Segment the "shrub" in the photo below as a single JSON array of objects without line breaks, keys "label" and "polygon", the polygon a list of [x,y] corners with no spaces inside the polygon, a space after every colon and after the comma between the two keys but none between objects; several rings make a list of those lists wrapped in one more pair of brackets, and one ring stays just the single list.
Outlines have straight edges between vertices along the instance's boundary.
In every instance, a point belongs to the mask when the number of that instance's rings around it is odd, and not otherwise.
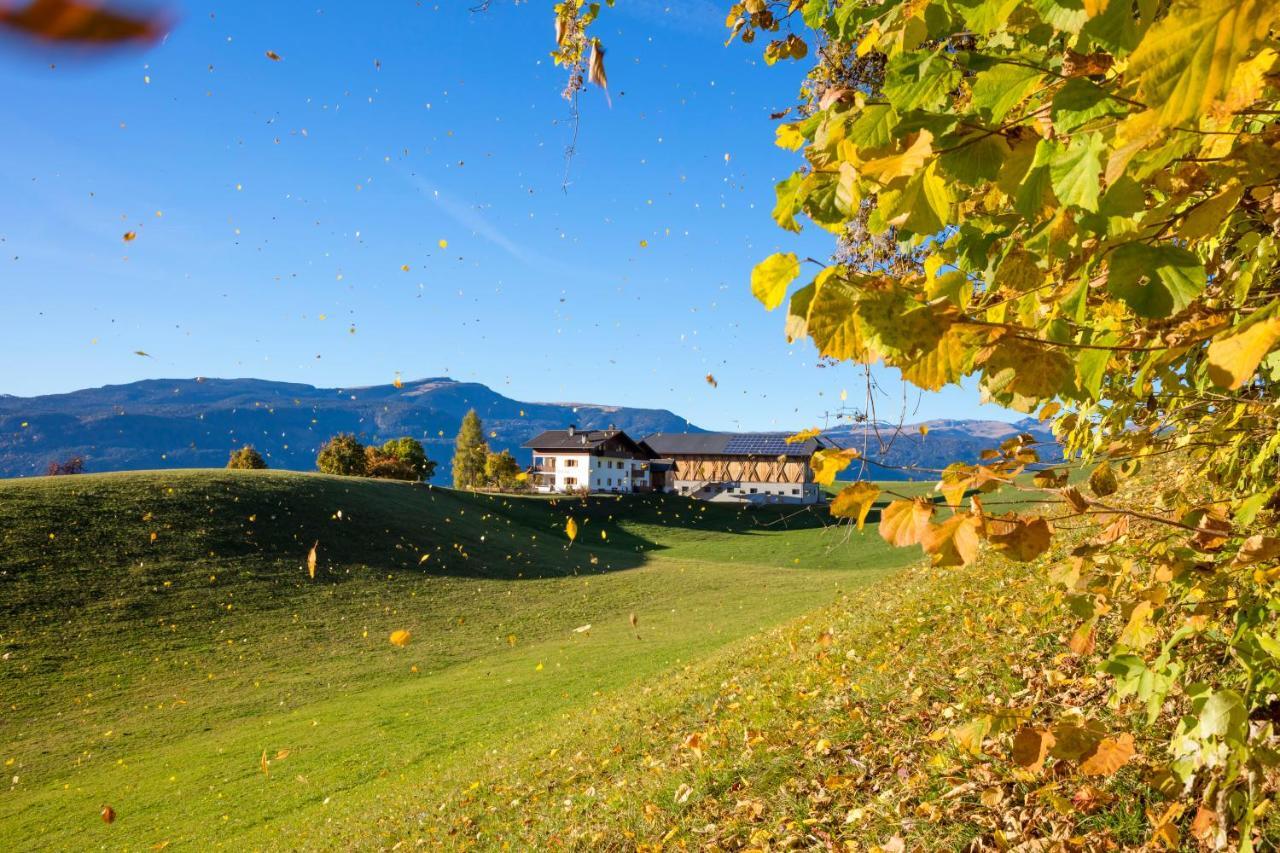
[{"label": "shrub", "polygon": [[409,462],[385,451],[385,449],[370,446],[365,448],[366,475],[370,477],[409,481],[417,481],[421,479],[418,469]]},{"label": "shrub", "polygon": [[231,469],[254,470],[269,468],[259,452],[249,443],[231,452],[226,468]]},{"label": "shrub", "polygon": [[322,447],[317,456],[316,467],[319,472],[347,476],[366,476],[368,468],[365,447],[351,433],[341,433],[333,437]]},{"label": "shrub", "polygon": [[488,452],[485,463],[485,482],[490,487],[508,491],[515,490],[521,483],[516,479],[520,472],[519,465],[509,451],[504,450],[498,453]]},{"label": "shrub", "polygon": [[[429,480],[435,473],[436,463],[428,458],[420,442],[410,436],[403,436],[384,443],[378,452],[383,456],[394,458],[407,467],[413,476],[405,477],[397,476],[393,479]],[[383,476],[373,472],[371,467],[370,476]]]},{"label": "shrub", "polygon": [[81,456],[71,456],[60,462],[55,460],[49,463],[46,473],[51,476],[84,474],[84,458]]}]

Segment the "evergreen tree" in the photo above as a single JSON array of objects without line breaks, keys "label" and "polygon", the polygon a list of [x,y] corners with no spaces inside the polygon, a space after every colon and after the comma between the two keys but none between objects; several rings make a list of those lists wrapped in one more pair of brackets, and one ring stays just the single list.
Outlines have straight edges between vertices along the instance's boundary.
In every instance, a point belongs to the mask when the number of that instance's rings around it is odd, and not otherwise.
[{"label": "evergreen tree", "polygon": [[488,455],[488,447],[483,435],[483,426],[476,412],[473,408],[463,418],[455,443],[455,453],[453,459],[453,483],[455,488],[476,488],[485,484],[485,467]]}]

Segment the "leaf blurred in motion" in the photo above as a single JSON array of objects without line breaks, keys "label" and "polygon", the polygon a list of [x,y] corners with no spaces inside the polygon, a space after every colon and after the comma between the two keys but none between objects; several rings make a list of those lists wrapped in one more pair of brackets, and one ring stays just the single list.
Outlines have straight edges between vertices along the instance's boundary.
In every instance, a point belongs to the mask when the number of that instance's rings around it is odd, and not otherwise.
[{"label": "leaf blurred in motion", "polygon": [[0,9],[0,24],[34,40],[58,43],[75,43],[104,46],[126,42],[152,42],[163,36],[167,30],[166,16],[156,12],[147,15],[112,11],[105,4],[75,0],[35,0],[17,8],[6,5]]}]

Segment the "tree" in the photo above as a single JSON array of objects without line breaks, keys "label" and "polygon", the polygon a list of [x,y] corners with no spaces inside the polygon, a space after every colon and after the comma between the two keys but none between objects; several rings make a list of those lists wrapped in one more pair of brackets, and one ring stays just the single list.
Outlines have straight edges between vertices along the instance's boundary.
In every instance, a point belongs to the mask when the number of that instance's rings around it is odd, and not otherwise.
[{"label": "tree", "polygon": [[331,438],[319,451],[316,462],[317,470],[324,473],[348,476],[365,476],[367,472],[367,461],[364,447],[353,434],[341,433]]},{"label": "tree", "polygon": [[[1280,212],[1276,33],[1280,4],[1263,0],[1164,0],[1143,4],[1010,0],[904,3],[863,0],[754,0],[729,7],[730,37],[750,43],[763,34],[765,64],[814,55],[794,116],[776,128],[777,145],[798,154],[796,171],[777,184],[773,219],[785,232],[800,232],[805,219],[834,235],[828,263],[785,250],[758,263],[750,288],[768,311],[783,307],[788,338],[810,338],[824,360],[887,364],[927,391],[971,381],[989,400],[1050,420],[1070,459],[1095,466],[1086,489],[1054,471],[1037,474],[1037,485],[1056,493],[1058,520],[1099,518],[1108,524],[1086,551],[1057,569],[1071,606],[1071,651],[1108,680],[1116,707],[1137,699],[1165,744],[1172,812],[1196,815],[1191,830],[1217,848],[1249,845],[1255,819],[1277,792],[1277,779],[1264,773],[1277,746],[1271,701],[1280,685],[1280,647],[1273,632],[1280,603],[1280,523],[1276,484],[1280,470]],[[981,463],[948,465],[938,485],[950,506],[943,517],[927,499],[891,501],[881,512],[880,533],[895,545],[920,545],[938,567],[972,562],[981,543],[1016,560],[1033,560],[1051,548],[1054,520],[1039,513],[985,515],[981,495],[1008,485],[1038,454],[1021,436],[993,450]],[[557,63],[570,67],[569,98],[580,90],[598,3],[557,2]],[[832,508],[859,524],[874,497],[872,484],[856,484]],[[1122,482],[1144,467],[1161,466],[1158,474],[1128,508],[1121,503]],[[857,453],[823,449],[812,460],[826,477],[850,465]]]},{"label": "tree", "polygon": [[226,468],[231,469],[266,469],[268,466],[258,451],[249,443],[231,452]]},{"label": "tree", "polygon": [[85,462],[83,456],[72,456],[60,461],[53,461],[49,463],[46,473],[49,476],[72,475],[83,474]]},{"label": "tree", "polygon": [[380,451],[383,455],[393,457],[408,466],[415,475],[412,479],[430,480],[434,474],[436,467],[436,463],[428,458],[422,445],[419,441],[409,436],[404,436],[399,438],[389,440],[382,445]]},{"label": "tree", "polygon": [[471,409],[464,417],[455,441],[455,451],[453,459],[453,484],[455,488],[477,488],[485,484],[485,467],[488,455],[488,447],[483,435],[483,426],[475,410]]},{"label": "tree", "polygon": [[485,482],[491,487],[506,491],[515,490],[519,484],[517,478],[520,473],[520,468],[516,460],[508,450],[503,450],[498,453],[488,452],[485,465]]}]

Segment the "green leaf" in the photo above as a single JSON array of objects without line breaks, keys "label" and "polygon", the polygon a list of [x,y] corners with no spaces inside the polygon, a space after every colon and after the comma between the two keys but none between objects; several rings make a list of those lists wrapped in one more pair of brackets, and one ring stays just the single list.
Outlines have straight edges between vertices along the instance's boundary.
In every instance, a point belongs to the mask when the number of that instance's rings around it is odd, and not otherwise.
[{"label": "green leaf", "polygon": [[1029,220],[1037,220],[1041,212],[1052,203],[1052,181],[1049,166],[1056,149],[1056,144],[1048,140],[1040,140],[1035,147],[1034,155],[1030,166],[1014,194],[1014,205],[1016,210]]},{"label": "green leaf", "polygon": [[899,54],[891,59],[886,70],[883,88],[885,96],[898,112],[916,109],[933,111],[940,110],[946,104],[949,93],[959,85],[961,73],[940,49],[936,52],[916,51]]},{"label": "green leaf", "polygon": [[795,214],[801,209],[803,186],[807,176],[799,173],[795,173],[777,184],[775,190],[777,199],[772,215],[778,225],[788,231],[799,232],[802,228],[795,218]]},{"label": "green leaf", "polygon": [[1023,0],[956,0],[955,7],[971,31],[978,34],[987,34],[1004,28],[1010,16]]},{"label": "green leaf", "polygon": [[800,261],[794,253],[775,253],[756,265],[751,276],[752,294],[762,302],[767,310],[772,310],[781,304],[786,295],[788,287],[800,274]]},{"label": "green leaf", "polygon": [[939,165],[944,174],[970,186],[980,186],[983,182],[995,180],[1010,151],[1008,144],[1000,134],[983,134],[950,144],[950,149],[939,157]]},{"label": "green leaf", "polygon": [[1067,134],[1095,119],[1104,116],[1124,113],[1126,109],[1124,104],[1107,94],[1104,89],[1084,78],[1072,78],[1055,94],[1052,101],[1051,115],[1056,131]]},{"label": "green leaf", "polygon": [[1002,122],[1008,113],[1041,84],[1044,74],[1038,70],[1021,65],[1003,63],[976,75],[972,89],[972,105],[989,121],[996,124]]},{"label": "green leaf", "polygon": [[1181,311],[1202,292],[1206,284],[1206,274],[1203,264],[1195,254],[1183,248],[1168,244],[1153,246],[1132,241],[1121,246],[1112,253],[1107,285],[1108,291],[1122,299],[1137,316],[1153,319],[1169,317]]},{"label": "green leaf", "polygon": [[1081,0],[1030,0],[1029,4],[1039,15],[1042,21],[1059,31],[1074,34],[1078,34],[1089,18]]},{"label": "green leaf", "polygon": [[935,160],[925,169],[913,175],[900,190],[882,192],[879,197],[879,208],[887,223],[919,235],[936,234],[950,219],[950,195],[945,183],[937,173],[937,164]]},{"label": "green leaf", "polygon": [[899,116],[892,106],[885,104],[873,104],[864,108],[848,129],[847,137],[861,152],[888,147],[894,140],[894,127],[899,123]]},{"label": "green leaf", "polygon": [[1100,188],[1100,174],[1103,168],[1102,155],[1107,147],[1099,134],[1093,133],[1082,137],[1076,136],[1067,147],[1055,146],[1057,150],[1049,164],[1052,186],[1055,194],[1062,203],[1093,211],[1097,211]]}]

